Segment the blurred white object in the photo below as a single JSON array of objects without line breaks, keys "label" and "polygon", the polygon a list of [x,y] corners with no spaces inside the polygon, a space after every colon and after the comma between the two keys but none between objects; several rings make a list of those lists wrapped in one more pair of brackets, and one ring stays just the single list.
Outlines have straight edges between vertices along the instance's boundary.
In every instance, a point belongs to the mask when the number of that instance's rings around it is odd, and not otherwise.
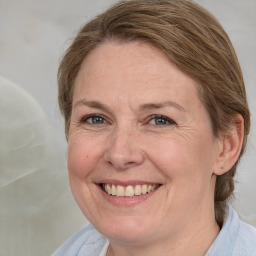
[{"label": "blurred white object", "polygon": [[[235,190],[234,195],[234,199],[232,205],[236,209],[242,220],[256,227],[256,185],[255,187],[256,179],[256,171],[251,167],[256,165],[256,155],[250,152],[255,151],[255,140],[252,140],[253,136],[251,136],[248,141],[248,145],[246,154],[242,158],[242,160],[238,167],[236,178]],[[252,147],[254,148],[252,151]]]},{"label": "blurred white object", "polygon": [[[65,162],[53,136],[45,115],[39,105],[22,89],[0,77],[0,256],[42,256],[49,255],[61,244],[76,231],[88,223],[76,205],[68,188]],[[249,152],[254,152],[255,145],[250,137],[249,142],[249,151],[239,167],[238,176],[240,182],[236,188],[236,199],[233,204],[244,220],[256,226],[256,196],[255,183],[256,173],[250,167],[256,160],[256,155]]]},{"label": "blurred white object", "polygon": [[55,142],[50,127],[42,110],[35,100],[24,91],[15,85],[0,77],[0,256],[32,256],[49,255],[65,240],[74,232],[87,223],[74,202],[68,187],[67,180],[67,174],[65,162],[60,151]]}]

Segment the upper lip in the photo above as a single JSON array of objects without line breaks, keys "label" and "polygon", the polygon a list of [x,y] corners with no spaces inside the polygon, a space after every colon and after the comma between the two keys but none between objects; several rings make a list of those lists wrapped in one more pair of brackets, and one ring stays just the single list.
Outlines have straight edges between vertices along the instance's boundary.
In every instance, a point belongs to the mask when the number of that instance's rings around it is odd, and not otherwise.
[{"label": "upper lip", "polygon": [[105,179],[98,182],[96,183],[101,184],[106,184],[119,185],[123,186],[134,185],[134,186],[137,185],[141,185],[145,184],[150,185],[156,184],[158,185],[162,185],[161,183],[153,181],[136,180],[128,180],[124,181],[113,179]]}]

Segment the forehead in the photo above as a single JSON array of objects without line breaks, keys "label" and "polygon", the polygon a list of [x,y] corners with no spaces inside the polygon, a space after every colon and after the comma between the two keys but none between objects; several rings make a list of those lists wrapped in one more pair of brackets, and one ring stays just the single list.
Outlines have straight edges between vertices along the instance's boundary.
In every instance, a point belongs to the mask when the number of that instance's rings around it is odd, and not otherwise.
[{"label": "forehead", "polygon": [[195,81],[183,72],[174,64],[158,49],[148,44],[140,42],[119,43],[117,42],[105,42],[90,52],[83,62],[75,82],[74,98],[80,97],[83,93],[88,97],[96,97],[105,96],[111,92],[112,98],[118,100],[118,96],[125,94],[131,98],[143,98],[147,101],[147,98],[157,98],[165,100],[164,98],[171,97],[184,102],[193,96],[197,98],[197,85]]}]

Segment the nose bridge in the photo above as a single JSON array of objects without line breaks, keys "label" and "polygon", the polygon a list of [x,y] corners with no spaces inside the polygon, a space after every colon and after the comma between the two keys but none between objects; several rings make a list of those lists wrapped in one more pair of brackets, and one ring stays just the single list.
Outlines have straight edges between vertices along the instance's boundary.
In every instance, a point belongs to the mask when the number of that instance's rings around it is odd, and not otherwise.
[{"label": "nose bridge", "polygon": [[126,125],[119,125],[114,129],[110,136],[109,141],[105,155],[105,160],[114,167],[118,169],[126,169],[138,165],[142,163],[144,159],[143,153],[140,146],[138,142],[139,136],[138,131],[134,127]]}]

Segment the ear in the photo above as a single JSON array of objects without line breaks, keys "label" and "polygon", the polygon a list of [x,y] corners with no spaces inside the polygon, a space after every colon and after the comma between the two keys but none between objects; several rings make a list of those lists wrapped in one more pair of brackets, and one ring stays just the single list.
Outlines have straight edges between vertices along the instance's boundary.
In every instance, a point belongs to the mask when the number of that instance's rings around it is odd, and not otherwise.
[{"label": "ear", "polygon": [[221,135],[220,144],[220,148],[216,167],[213,173],[217,175],[221,175],[230,170],[236,162],[239,157],[241,150],[243,142],[244,134],[244,121],[243,117],[239,114],[238,114],[234,116],[234,117],[229,130]]}]

